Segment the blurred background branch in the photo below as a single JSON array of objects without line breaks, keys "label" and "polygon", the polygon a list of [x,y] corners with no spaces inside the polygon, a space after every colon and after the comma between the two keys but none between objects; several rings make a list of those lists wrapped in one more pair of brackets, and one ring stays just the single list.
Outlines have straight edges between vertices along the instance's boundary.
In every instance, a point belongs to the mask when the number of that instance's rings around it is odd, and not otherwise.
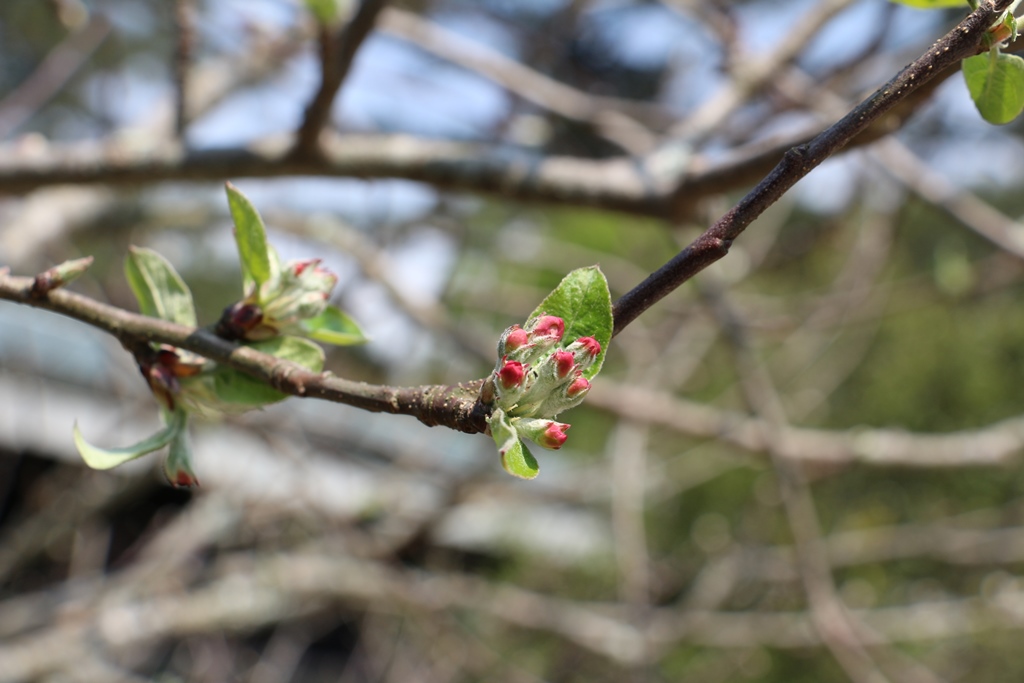
[{"label": "blurred background branch", "polygon": [[[293,401],[192,428],[201,490],[172,490],[147,458],[105,473],[86,470],[70,439],[73,421],[105,444],[129,443],[154,430],[155,403],[119,341],[73,320],[0,300],[0,681],[762,681],[999,681],[1024,677],[1017,650],[1024,617],[1023,343],[1020,124],[995,128],[979,121],[957,70],[932,66],[933,79],[900,101],[762,212],[724,257],[624,327],[562,450],[543,454],[541,478],[526,485],[502,474],[490,440],[323,401]],[[236,179],[263,214],[282,258],[318,257],[340,277],[334,300],[373,336],[369,345],[331,351],[324,385],[391,404],[379,389],[451,386],[489,372],[499,331],[523,319],[569,269],[600,263],[618,299],[713,225],[792,149],[809,143],[958,23],[966,10],[924,12],[875,0],[828,2],[358,2],[55,2],[0,4],[0,264],[23,276],[87,254],[96,262],[65,294],[125,312],[136,309],[120,268],[129,243],[163,252],[194,290],[202,326],[241,294],[222,182]],[[234,347],[199,338],[159,337],[228,360]],[[23,297],[27,279],[3,275],[4,288]]]}]

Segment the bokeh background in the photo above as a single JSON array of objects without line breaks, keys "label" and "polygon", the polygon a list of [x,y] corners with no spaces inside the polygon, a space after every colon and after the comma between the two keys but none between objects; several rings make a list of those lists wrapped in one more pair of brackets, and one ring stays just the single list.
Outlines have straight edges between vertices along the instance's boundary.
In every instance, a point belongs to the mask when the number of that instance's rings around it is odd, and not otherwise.
[{"label": "bokeh background", "polygon": [[[503,473],[492,440],[335,404],[295,398],[256,413],[193,426],[199,489],[178,491],[164,483],[156,455],[105,473],[86,470],[71,442],[74,421],[92,442],[117,447],[155,430],[158,411],[130,357],[114,340],[77,322],[0,301],[0,681],[764,681],[1013,681],[1024,677],[1020,640],[1024,619],[1024,371],[1022,147],[1019,124],[990,127],[975,112],[959,73],[946,75],[877,141],[852,147],[817,169],[750,227],[724,259],[644,314],[615,339],[590,398],[564,418],[574,426],[562,451],[540,452],[541,476],[528,483]],[[616,297],[631,289],[727,210],[757,178],[734,173],[667,219],[638,203],[621,211],[528,199],[516,189],[474,193],[471,180],[288,176],[77,184],[40,183],[29,192],[4,185],[41,150],[72,159],[76,149],[180,143],[194,152],[248,147],[284,139],[298,128],[321,75],[314,16],[298,1],[5,0],[0,6],[0,263],[23,276],[85,254],[97,261],[73,289],[135,311],[121,268],[129,244],[156,248],[176,266],[192,288],[205,324],[240,296],[240,279],[222,182],[234,181],[260,209],[283,258],[318,256],[341,277],[334,301],[359,321],[373,341],[328,353],[328,368],[340,377],[399,385],[458,382],[486,376],[500,330],[522,320],[567,271],[599,262]],[[472,143],[515,160],[561,157],[642,168],[657,182],[792,144],[837,118],[946,32],[967,10],[922,11],[880,1],[415,0],[388,4],[359,51],[334,105],[329,128],[341,136],[397,135]],[[186,125],[173,130],[182,91]]]}]

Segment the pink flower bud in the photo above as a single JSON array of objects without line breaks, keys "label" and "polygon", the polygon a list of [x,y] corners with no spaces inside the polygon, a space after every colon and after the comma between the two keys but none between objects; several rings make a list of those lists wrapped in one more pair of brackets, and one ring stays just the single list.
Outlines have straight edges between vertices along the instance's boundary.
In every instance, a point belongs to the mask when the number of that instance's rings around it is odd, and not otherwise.
[{"label": "pink flower bud", "polygon": [[543,315],[528,323],[528,331],[532,340],[558,342],[564,334],[565,326],[563,319],[556,316]]},{"label": "pink flower bud", "polygon": [[293,272],[295,276],[301,276],[304,270],[311,266],[316,267],[321,261],[321,259],[309,259],[307,260],[297,260],[290,262]]},{"label": "pink flower bud", "polygon": [[529,344],[529,337],[526,331],[516,324],[507,330],[504,337],[504,348],[506,352],[511,352],[516,350]]},{"label": "pink flower bud", "polygon": [[568,377],[575,367],[575,357],[571,352],[564,350],[555,351],[554,358],[557,376],[560,380]]},{"label": "pink flower bud", "polygon": [[503,366],[497,373],[498,379],[502,386],[506,389],[510,389],[521,386],[525,377],[525,369],[522,363],[515,361],[506,361]]},{"label": "pink flower bud", "polygon": [[601,345],[595,338],[587,336],[579,338],[568,346],[567,350],[573,353],[579,370],[585,370],[594,364],[601,351]]},{"label": "pink flower bud", "polygon": [[552,449],[560,449],[567,439],[566,433],[570,426],[569,424],[559,423],[551,420],[548,426],[536,441],[540,445],[545,448]]},{"label": "pink flower bud", "polygon": [[333,273],[320,265],[322,259],[309,259],[307,260],[296,260],[290,261],[286,264],[290,267],[295,278],[303,283],[304,288],[322,290],[328,293],[337,284],[337,276]]},{"label": "pink flower bud", "polygon": [[566,395],[570,398],[578,398],[583,396],[590,390],[591,384],[586,378],[580,376],[571,383],[566,390]]},{"label": "pink flower bud", "polygon": [[559,449],[565,442],[567,438],[566,432],[571,425],[547,419],[524,418],[514,422],[519,433],[545,448],[555,450]]},{"label": "pink flower bud", "polygon": [[596,358],[599,354],[601,350],[601,345],[594,337],[582,337],[576,340],[575,344],[582,346],[582,350],[592,358]]}]

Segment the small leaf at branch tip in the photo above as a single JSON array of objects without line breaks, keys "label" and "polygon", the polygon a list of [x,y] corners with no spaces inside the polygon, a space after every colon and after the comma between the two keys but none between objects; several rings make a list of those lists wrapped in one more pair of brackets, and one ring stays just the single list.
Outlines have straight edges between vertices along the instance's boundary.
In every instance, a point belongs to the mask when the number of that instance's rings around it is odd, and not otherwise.
[{"label": "small leaf at branch tip", "polygon": [[37,297],[41,296],[55,289],[65,286],[83,274],[92,264],[94,260],[94,256],[85,257],[66,261],[39,274],[34,279],[30,294]]},{"label": "small leaf at branch tip", "polygon": [[253,281],[258,287],[272,279],[273,271],[266,236],[266,230],[261,217],[247,197],[229,181],[225,186],[228,198],[229,209],[235,225],[234,235],[238,249],[244,279]]},{"label": "small leaf at branch tip", "polygon": [[1024,108],[1024,59],[1016,55],[1006,54],[994,49],[990,53],[978,55],[963,60],[962,69],[969,92],[979,112],[987,122],[997,125],[1010,123],[1019,116]]},{"label": "small leaf at branch tip", "polygon": [[185,428],[185,413],[178,412],[173,414],[172,418],[165,428],[145,439],[131,446],[121,448],[109,449],[101,448],[88,443],[82,435],[76,421],[73,426],[73,440],[77,450],[87,465],[92,469],[103,470],[109,469],[159,449],[169,444],[176,435]]},{"label": "small leaf at branch tip", "polygon": [[129,256],[125,260],[125,276],[138,302],[140,311],[145,315],[192,327],[197,326],[197,319],[191,291],[169,261],[157,252],[143,247],[129,246]]}]

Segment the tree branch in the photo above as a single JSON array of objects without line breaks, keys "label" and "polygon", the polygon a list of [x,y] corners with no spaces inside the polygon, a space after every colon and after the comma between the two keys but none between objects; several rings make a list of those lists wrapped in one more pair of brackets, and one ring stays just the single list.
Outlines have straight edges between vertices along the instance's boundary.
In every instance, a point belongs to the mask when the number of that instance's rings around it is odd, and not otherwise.
[{"label": "tree branch", "polygon": [[485,432],[487,408],[477,399],[481,381],[450,385],[429,385],[414,387],[394,387],[356,382],[333,376],[329,373],[314,373],[297,364],[226,341],[210,332],[132,313],[65,290],[53,290],[41,296],[34,296],[32,290],[33,278],[12,276],[0,271],[0,298],[51,311],[79,320],[111,334],[129,350],[147,342],[164,343],[193,352],[251,375],[288,394],[316,398],[350,405],[367,411],[411,415],[429,426],[441,425],[467,433]]},{"label": "tree branch", "polygon": [[357,52],[373,28],[378,15],[388,0],[363,0],[352,19],[340,30],[334,32],[330,27],[322,26],[319,33],[322,78],[320,87],[306,109],[303,122],[298,132],[294,150],[295,156],[310,156],[316,153],[320,135],[328,121],[336,95],[351,68]]}]

